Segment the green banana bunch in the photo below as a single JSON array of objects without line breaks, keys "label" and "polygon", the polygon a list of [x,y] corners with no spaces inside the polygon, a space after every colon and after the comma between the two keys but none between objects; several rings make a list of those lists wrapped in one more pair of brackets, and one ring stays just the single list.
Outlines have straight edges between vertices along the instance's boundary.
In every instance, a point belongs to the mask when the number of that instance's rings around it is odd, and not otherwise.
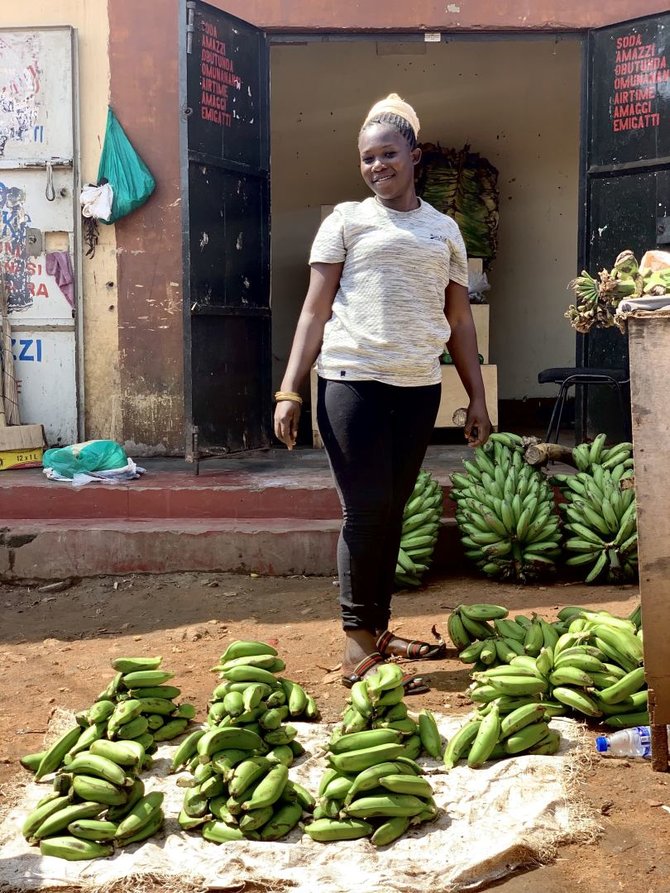
[{"label": "green banana bunch", "polygon": [[637,574],[637,529],[635,492],[632,486],[622,487],[622,482],[633,475],[632,445],[628,443],[619,444],[607,450],[603,447],[605,436],[601,434],[590,444],[581,444],[573,449],[573,458],[579,471],[574,475],[555,475],[553,481],[560,489],[566,501],[558,507],[564,516],[564,527],[570,534],[564,544],[567,552],[572,553],[565,563],[572,567],[583,567],[587,572],[586,583],[604,579],[611,583],[621,583],[635,578]]},{"label": "green banana bunch", "polygon": [[[111,662],[116,674],[94,703],[76,716],[77,725],[38,755],[30,754],[22,759],[22,765],[35,773],[37,780],[66,766],[78,766],[77,757],[82,755],[92,764],[91,775],[112,783],[122,784],[117,771],[107,763],[105,776],[94,770],[99,767],[98,758],[108,759],[119,766],[132,768],[131,777],[150,762],[150,754],[156,750],[156,742],[171,740],[184,733],[195,716],[195,708],[189,704],[178,704],[174,701],[181,693],[179,688],[164,683],[174,675],[161,669],[162,657],[118,657]],[[63,779],[59,778],[56,783],[62,785]]]},{"label": "green banana bunch", "polygon": [[[433,820],[439,815],[433,800],[433,789],[415,760],[422,750],[437,759],[442,753],[442,741],[433,713],[422,709],[416,718],[410,717],[403,699],[402,672],[396,664],[386,664],[354,685],[340,723],[334,728],[328,745],[327,768],[321,780],[311,823],[305,826],[305,832],[314,839],[323,841],[349,839],[349,835],[370,837],[374,846],[387,845],[405,833],[410,825]],[[351,821],[363,821],[365,826],[352,825]]]},{"label": "green banana bunch", "polygon": [[443,493],[441,485],[423,468],[419,473],[413,490],[404,508],[401,539],[396,567],[395,583],[400,588],[421,586],[423,576],[430,566],[435,545],[438,535],[443,508]]},{"label": "green banana bunch", "polygon": [[542,473],[523,460],[523,439],[511,433],[493,433],[485,445],[476,449],[471,460],[464,461],[465,473],[453,473],[450,497],[457,503],[456,518],[467,556],[487,575],[523,583],[533,580],[555,568],[555,560],[560,553],[559,520],[554,511],[553,492]]},{"label": "green banana bunch", "polygon": [[448,741],[444,752],[443,761],[448,772],[461,760],[465,759],[470,768],[479,768],[489,761],[523,754],[546,755],[557,753],[560,745],[560,734],[548,726],[550,721],[546,707],[540,700],[526,699],[515,696],[519,703],[510,709],[511,704],[504,703],[503,698],[496,698],[487,705],[488,709],[478,711],[475,717],[467,720]]}]

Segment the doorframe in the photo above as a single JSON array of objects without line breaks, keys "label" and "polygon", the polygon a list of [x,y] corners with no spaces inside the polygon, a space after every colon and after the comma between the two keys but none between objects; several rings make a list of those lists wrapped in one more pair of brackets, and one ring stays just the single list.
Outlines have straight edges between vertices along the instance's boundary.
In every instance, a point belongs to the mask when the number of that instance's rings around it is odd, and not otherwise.
[{"label": "doorframe", "polygon": [[194,0],[179,0],[178,5],[179,20],[178,27],[178,54],[179,160],[182,234],[181,242],[182,262],[182,306],[183,342],[184,408],[184,430],[185,460],[192,462],[196,451],[194,442],[193,411],[193,385],[191,355],[192,350],[191,303],[190,222],[189,162],[188,153],[188,116],[187,47],[189,34],[193,35],[193,26],[189,21],[189,10],[195,11],[196,5]]},{"label": "doorframe", "polygon": [[73,220],[71,254],[74,273],[75,297],[73,328],[74,335],[75,407],[77,439],[81,441],[86,436],[85,417],[85,352],[84,327],[83,247],[82,218],[79,199],[81,188],[81,133],[80,80],[78,29],[72,25],[8,26],[0,27],[0,32],[69,32],[72,69],[72,208]]}]

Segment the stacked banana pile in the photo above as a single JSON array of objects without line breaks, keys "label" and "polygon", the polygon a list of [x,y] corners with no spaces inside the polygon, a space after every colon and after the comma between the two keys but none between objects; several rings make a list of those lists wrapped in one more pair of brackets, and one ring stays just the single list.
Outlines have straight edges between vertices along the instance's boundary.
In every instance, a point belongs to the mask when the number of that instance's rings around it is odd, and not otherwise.
[{"label": "stacked banana pile", "polygon": [[113,740],[136,741],[141,744],[147,754],[154,753],[157,743],[171,740],[184,733],[195,716],[195,708],[189,704],[178,704],[173,701],[181,694],[181,689],[166,684],[175,674],[161,669],[162,657],[121,657],[112,661],[112,667],[118,672],[89,709],[76,714],[77,725],[56,742],[47,751],[25,755],[21,760],[23,767],[35,772],[37,781],[61,767],[66,757],[90,748],[93,742],[105,738]]},{"label": "stacked banana pile", "polygon": [[213,670],[224,679],[215,689],[210,703],[207,723],[209,727],[196,730],[183,741],[173,759],[173,772],[185,766],[191,775],[178,781],[186,788],[179,823],[184,830],[199,828],[205,839],[217,843],[238,839],[275,840],[291,832],[305,811],[313,809],[314,799],[304,788],[288,779],[288,768],[305,750],[296,738],[297,728],[287,723],[288,719],[317,720],[319,715],[315,701],[298,683],[274,675],[286,669],[274,646],[262,642],[236,641],[230,644]]},{"label": "stacked banana pile", "polygon": [[[476,713],[475,717],[464,724],[448,741],[444,754],[444,765],[447,770],[451,769],[462,759],[466,759],[469,768],[481,768],[485,762],[524,754],[553,755],[558,751],[560,744],[560,733],[549,728],[550,711],[539,701],[522,702],[523,698],[501,695]],[[514,702],[520,702],[518,707],[512,706]]]},{"label": "stacked banana pile", "polygon": [[[275,675],[285,670],[285,662],[279,657],[275,648],[267,643],[250,641],[234,641],[229,645],[212,672],[217,672],[223,681],[215,688],[209,704],[208,723],[213,726],[230,725],[250,728],[262,735],[266,743],[272,747],[287,746],[296,734],[294,727],[281,725],[288,719],[310,721],[319,720],[319,712],[314,698],[297,682]],[[298,756],[304,752],[296,746]]]},{"label": "stacked banana pile", "polygon": [[284,762],[279,758],[278,747],[271,750],[258,733],[251,729],[228,725],[194,731],[181,745],[173,760],[173,771],[188,765],[191,775],[180,782],[186,789],[178,824],[186,831],[198,828],[204,839],[216,843],[245,839],[270,841],[286,836],[298,823],[305,811],[312,811],[315,800],[307,790],[289,779],[288,763],[294,759],[289,747]]},{"label": "stacked banana pile", "polygon": [[404,509],[401,541],[396,565],[395,582],[400,587],[415,587],[421,585],[423,575],[429,568],[437,539],[443,507],[443,494],[441,485],[425,470],[421,470],[412,493]]},{"label": "stacked banana pile", "polygon": [[147,792],[138,773],[152,764],[148,752],[155,750],[157,741],[170,740],[184,732],[196,711],[189,705],[176,705],[173,700],[180,694],[180,689],[164,684],[174,675],[159,669],[162,659],[157,658],[119,658],[112,663],[118,674],[88,711],[77,715],[78,725],[62,736],[44,753],[27,755],[21,761],[24,766],[35,771],[38,780],[54,772],[53,792],[42,799],[24,822],[22,833],[30,843],[38,843],[42,854],[73,860],[91,859],[111,855],[115,846],[123,846],[143,841],[157,832],[163,824],[163,793]]},{"label": "stacked banana pile", "polygon": [[341,723],[334,730],[328,746],[329,769],[322,776],[312,822],[303,829],[314,840],[324,842],[369,837],[375,846],[387,845],[403,835],[410,826],[434,820],[438,814],[430,783],[422,776],[422,770],[414,760],[424,750],[434,757],[441,756],[442,743],[432,712],[423,709],[416,721],[409,716],[403,700],[402,672],[397,665],[387,664],[353,685],[351,698]]},{"label": "stacked banana pile", "polygon": [[456,518],[467,555],[488,575],[523,583],[534,579],[555,566],[555,559],[560,553],[559,520],[554,511],[553,493],[543,474],[523,460],[523,438],[509,433],[493,433],[485,446],[475,449],[472,461],[464,461],[466,474],[453,473],[451,496],[457,503]]},{"label": "stacked banana pile", "polygon": [[555,475],[552,480],[560,489],[566,501],[558,507],[564,515],[565,529],[573,535],[565,540],[565,549],[573,554],[567,559],[566,565],[584,567],[588,572],[584,580],[589,583],[601,580],[616,584],[634,579],[637,575],[637,522],[635,492],[633,486],[621,484],[627,480],[631,485],[634,472],[631,443],[625,442],[608,449],[604,448],[605,434],[599,434],[591,444],[581,444],[573,449],[573,457],[579,472],[573,475]]},{"label": "stacked banana pile", "polygon": [[[452,638],[461,650],[459,656],[464,662],[473,663],[473,684],[468,691],[471,699],[479,705],[478,714],[487,713],[495,708],[503,715],[529,704],[542,703],[545,717],[575,713],[582,716],[601,717],[604,724],[616,728],[625,728],[648,722],[646,685],[644,679],[641,620],[639,607],[627,618],[619,618],[605,611],[593,612],[574,606],[563,608],[553,624],[535,615],[531,618],[520,615],[511,620],[502,606],[483,605],[458,606],[449,627]],[[471,637],[468,645],[463,632],[467,621]]]}]

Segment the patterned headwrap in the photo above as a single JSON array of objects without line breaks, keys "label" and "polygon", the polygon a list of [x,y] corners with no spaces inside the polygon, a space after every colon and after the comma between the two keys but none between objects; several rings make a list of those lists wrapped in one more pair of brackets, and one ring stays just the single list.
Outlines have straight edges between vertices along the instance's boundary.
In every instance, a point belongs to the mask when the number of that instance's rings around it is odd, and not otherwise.
[{"label": "patterned headwrap", "polygon": [[418,136],[420,125],[419,119],[414,109],[396,93],[391,93],[385,99],[381,100],[374,104],[368,113],[363,124],[363,130],[368,124],[376,122],[385,123],[391,121],[394,117],[401,118],[409,124],[413,132],[415,141]]}]

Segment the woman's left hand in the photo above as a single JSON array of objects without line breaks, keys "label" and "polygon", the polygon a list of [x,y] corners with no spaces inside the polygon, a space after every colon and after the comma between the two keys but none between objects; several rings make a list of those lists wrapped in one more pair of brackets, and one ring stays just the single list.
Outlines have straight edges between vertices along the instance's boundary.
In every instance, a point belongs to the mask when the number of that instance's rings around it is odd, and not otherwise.
[{"label": "woman's left hand", "polygon": [[492,428],[484,398],[471,401],[468,407],[464,433],[469,446],[473,448],[485,444],[489,437]]}]

